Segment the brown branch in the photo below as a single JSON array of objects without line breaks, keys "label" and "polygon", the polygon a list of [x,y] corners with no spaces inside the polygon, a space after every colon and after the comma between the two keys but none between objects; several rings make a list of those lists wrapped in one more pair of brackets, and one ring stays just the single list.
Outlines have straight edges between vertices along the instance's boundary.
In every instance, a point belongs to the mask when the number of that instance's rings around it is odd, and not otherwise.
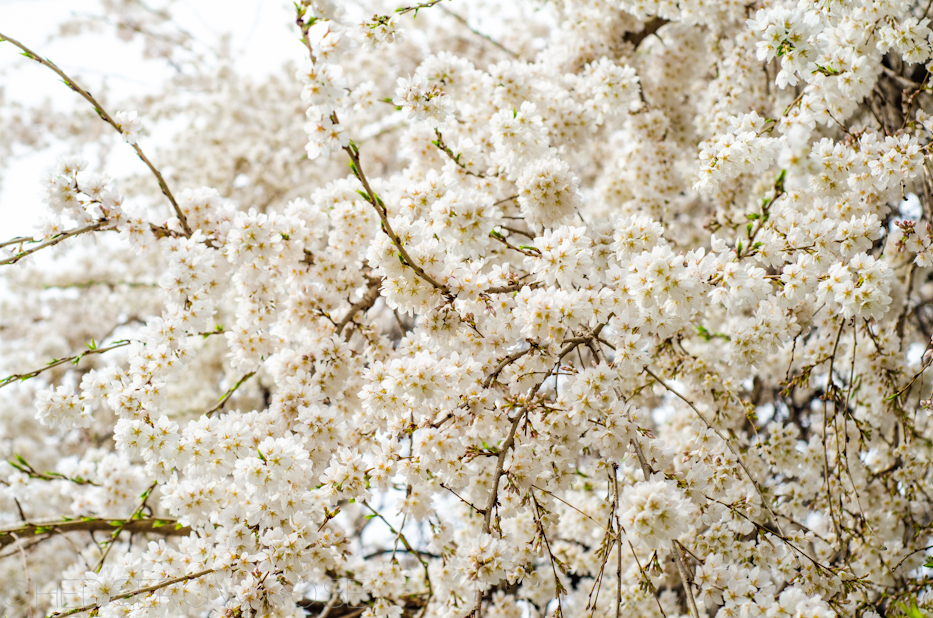
[{"label": "brown branch", "polygon": [[481,293],[485,294],[511,293],[520,291],[523,288],[527,286],[531,289],[535,289],[540,287],[540,283],[535,282],[530,284],[520,283],[515,283],[502,286],[493,286],[486,289]]},{"label": "brown branch", "polygon": [[[99,230],[108,221],[104,219],[89,225],[71,230],[57,235],[48,240],[41,242],[36,246],[32,248],[0,261],[0,266],[17,263],[22,259],[45,248],[56,245],[68,238],[76,236],[87,232]],[[14,244],[21,239],[17,238],[10,241],[6,241],[2,246]],[[23,242],[30,242],[30,239],[22,239]]]},{"label": "brown branch", "polygon": [[[496,466],[492,479],[492,485],[484,512],[484,519],[482,531],[486,535],[490,532],[493,511],[497,503],[498,488],[501,477],[505,474],[504,467],[505,459],[513,445],[516,431],[528,408],[523,406],[512,422],[508,435],[500,447],[497,459]],[[482,614],[481,606],[484,594],[482,590],[477,590],[471,615],[474,618],[480,618]]]},{"label": "brown branch", "polygon": [[0,248],[5,247],[10,245],[28,243],[36,241],[31,237],[16,237],[6,241],[0,242]]},{"label": "brown branch", "polygon": [[[352,163],[351,168],[365,190],[364,199],[373,206],[382,223],[382,229],[396,247],[403,263],[413,269],[416,275],[440,291],[449,294],[449,289],[437,281],[427,273],[410,257],[402,242],[389,223],[387,210],[381,199],[375,194],[366,177],[361,165],[358,148],[352,144],[343,148],[350,158]],[[337,124],[336,115],[331,119]]]},{"label": "brown branch", "polygon": [[138,533],[151,533],[167,536],[186,536],[191,532],[191,528],[181,526],[173,519],[145,518],[129,521],[98,518],[83,518],[68,521],[56,520],[28,523],[12,528],[0,529],[0,548],[4,547],[22,539],[56,533],[110,531],[122,526],[123,531]]},{"label": "brown branch", "polygon": [[[39,63],[59,75],[67,86],[90,103],[100,117],[122,135],[122,130],[120,126],[88,91],[84,89],[66,74],[54,63],[47,59],[41,57],[18,41],[0,33],[0,41],[7,41],[22,50],[24,56]],[[168,198],[183,230],[186,237],[190,237],[192,233],[185,216],[160,172],[150,161],[138,144],[130,144],[137,155],[149,169],[155,177],[163,194]]]},{"label": "brown branch", "polygon": [[528,347],[528,348],[514,352],[504,357],[493,371],[485,378],[483,385],[484,389],[489,387],[505,367],[519,359],[521,357],[531,352],[536,348],[533,346]]},{"label": "brown branch", "polygon": [[338,335],[342,334],[345,328],[353,319],[355,315],[361,311],[365,313],[369,309],[375,304],[380,295],[379,287],[382,280],[373,278],[369,283],[369,289],[360,300],[352,305],[345,316],[337,325],[336,331]]},{"label": "brown branch", "polygon": [[8,376],[0,379],[0,389],[18,380],[23,381],[37,376],[45,371],[66,363],[70,362],[76,365],[83,357],[91,355],[100,354],[129,345],[131,340],[121,340],[107,347],[101,348],[92,348],[79,354],[61,359],[54,360],[43,367],[23,374],[17,374]]},{"label": "brown branch", "polygon": [[163,581],[159,583],[132,591],[132,592],[114,597],[109,601],[102,603],[96,603],[70,609],[63,612],[57,612],[50,615],[49,618],[60,618],[82,612],[98,610],[102,607],[115,601],[133,598],[138,595],[156,591],[169,586],[198,578],[215,572],[215,569],[204,569],[204,570],[186,575]]},{"label": "brown branch", "polygon": [[527,249],[512,244],[503,236],[494,230],[489,232],[489,237],[490,237],[500,242],[510,249],[518,252],[528,257],[536,258],[540,256],[540,251],[536,248]]}]

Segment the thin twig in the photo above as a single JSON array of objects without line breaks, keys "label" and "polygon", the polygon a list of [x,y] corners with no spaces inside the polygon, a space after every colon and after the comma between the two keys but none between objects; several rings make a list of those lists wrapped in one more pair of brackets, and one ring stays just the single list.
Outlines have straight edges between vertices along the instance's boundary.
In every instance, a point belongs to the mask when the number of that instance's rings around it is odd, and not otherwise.
[{"label": "thin twig", "polygon": [[511,57],[516,59],[520,56],[515,52],[507,48],[497,41],[492,38],[488,35],[477,30],[469,25],[468,21],[463,17],[458,14],[451,11],[444,6],[440,6],[440,10],[458,21],[466,27],[472,33],[484,39]]},{"label": "thin twig", "polygon": [[61,359],[55,359],[43,367],[26,373],[8,376],[0,379],[0,389],[18,380],[23,381],[35,377],[44,372],[65,363],[72,363],[77,365],[83,357],[97,354],[101,354],[115,349],[124,347],[130,344],[131,340],[122,340],[116,342],[110,346],[102,348],[92,348],[79,354]]},{"label": "thin twig", "polygon": [[[74,229],[57,235],[48,240],[41,242],[36,246],[0,261],[0,266],[17,263],[24,258],[48,247],[54,246],[67,239],[87,232],[99,230],[108,220],[104,219],[83,227]],[[3,246],[16,243],[12,241],[7,241]],[[24,242],[30,242],[27,238]]]},{"label": "thin twig", "polygon": [[256,371],[252,371],[245,375],[232,387],[223,394],[218,401],[219,402],[204,414],[209,417],[222,409],[227,401],[234,392],[244,383],[256,374]]},{"label": "thin twig", "polygon": [[138,519],[142,513],[146,506],[147,501],[158,482],[154,480],[140,496],[141,500],[139,504],[130,516],[112,532],[110,539],[105,541],[106,545],[104,551],[102,552],[97,564],[93,571],[99,573],[110,551],[118,537],[126,528],[127,524]]},{"label": "thin twig", "polygon": [[109,603],[120,600],[129,599],[139,595],[151,592],[179,583],[199,578],[215,572],[215,569],[211,568],[190,574],[163,581],[157,584],[138,589],[130,593],[113,597],[110,601],[103,603],[96,603],[70,609],[66,611],[53,613],[47,618],[59,618],[87,611],[98,610]]},{"label": "thin twig", "polygon": [[670,392],[686,403],[687,403],[708,429],[712,430],[726,445],[735,457],[737,462],[749,479],[762,501],[763,505],[768,512],[775,524],[781,534],[784,535],[783,529],[769,502],[764,495],[758,483],[749,471],[739,453],[730,440],[723,435],[718,429],[714,427],[696,407],[694,404],[664,382],[661,378],[656,375],[646,366],[644,371]]}]

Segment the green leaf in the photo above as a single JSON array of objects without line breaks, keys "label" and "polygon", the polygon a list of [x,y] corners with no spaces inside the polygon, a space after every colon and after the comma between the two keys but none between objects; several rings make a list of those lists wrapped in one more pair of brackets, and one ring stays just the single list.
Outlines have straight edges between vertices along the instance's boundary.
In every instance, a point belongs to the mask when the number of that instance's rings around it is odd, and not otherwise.
[{"label": "green leaf", "polygon": [[898,601],[897,606],[903,613],[903,615],[909,618],[929,618],[929,614],[920,610],[914,597],[910,601],[910,607],[906,606]]},{"label": "green leaf", "polygon": [[776,181],[775,182],[775,186],[779,187],[783,192],[783,185],[786,178],[787,171],[786,169],[782,169]]}]

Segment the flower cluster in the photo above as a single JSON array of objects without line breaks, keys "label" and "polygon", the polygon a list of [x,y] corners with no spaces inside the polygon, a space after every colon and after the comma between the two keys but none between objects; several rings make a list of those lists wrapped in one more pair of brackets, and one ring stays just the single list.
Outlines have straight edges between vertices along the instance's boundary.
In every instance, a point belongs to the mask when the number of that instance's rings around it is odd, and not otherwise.
[{"label": "flower cluster", "polygon": [[[468,3],[298,0],[288,36],[298,39],[289,65],[263,78],[241,73],[224,45],[207,55],[168,16],[133,3],[105,3],[109,20],[167,58],[180,72],[157,95],[120,104],[144,112],[151,132],[173,131],[159,151],[144,153],[137,113],[111,113],[76,82],[109,125],[0,106],[0,128],[17,152],[48,143],[73,148],[45,176],[44,216],[37,231],[0,240],[0,577],[39,582],[40,594],[12,608],[14,614],[76,610],[113,618],[296,616],[568,618],[630,616],[875,618],[931,603],[928,550],[933,542],[933,384],[933,258],[931,37],[925,1],[773,2],[650,0]],[[89,156],[102,126],[135,146],[108,156],[140,156],[144,175],[110,175],[109,158]],[[45,69],[64,70],[9,38]],[[13,149],[2,143],[0,169]]]}]

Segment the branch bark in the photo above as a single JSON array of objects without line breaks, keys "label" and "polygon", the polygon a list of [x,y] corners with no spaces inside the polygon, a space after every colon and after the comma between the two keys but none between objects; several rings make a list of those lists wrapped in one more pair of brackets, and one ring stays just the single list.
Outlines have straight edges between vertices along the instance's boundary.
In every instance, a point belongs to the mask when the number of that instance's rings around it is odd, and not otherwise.
[{"label": "branch bark", "polygon": [[[104,220],[100,220],[92,224],[79,228],[74,229],[57,235],[48,240],[41,242],[36,246],[28,250],[20,252],[9,258],[0,261],[0,265],[14,264],[26,257],[43,249],[49,247],[56,245],[68,238],[88,232],[99,230],[108,221]],[[18,238],[11,241],[6,241],[3,245],[17,244],[14,241],[22,240]],[[23,242],[29,242],[29,239],[22,239]]]},{"label": "branch bark", "polygon": [[0,529],[0,548],[7,546],[19,540],[55,533],[84,532],[105,531],[110,532],[121,526],[123,530],[129,532],[158,534],[164,536],[187,536],[192,530],[188,527],[180,526],[174,519],[144,518],[130,521],[98,518],[84,518],[69,521],[55,520],[35,522],[29,522],[13,528]]}]

